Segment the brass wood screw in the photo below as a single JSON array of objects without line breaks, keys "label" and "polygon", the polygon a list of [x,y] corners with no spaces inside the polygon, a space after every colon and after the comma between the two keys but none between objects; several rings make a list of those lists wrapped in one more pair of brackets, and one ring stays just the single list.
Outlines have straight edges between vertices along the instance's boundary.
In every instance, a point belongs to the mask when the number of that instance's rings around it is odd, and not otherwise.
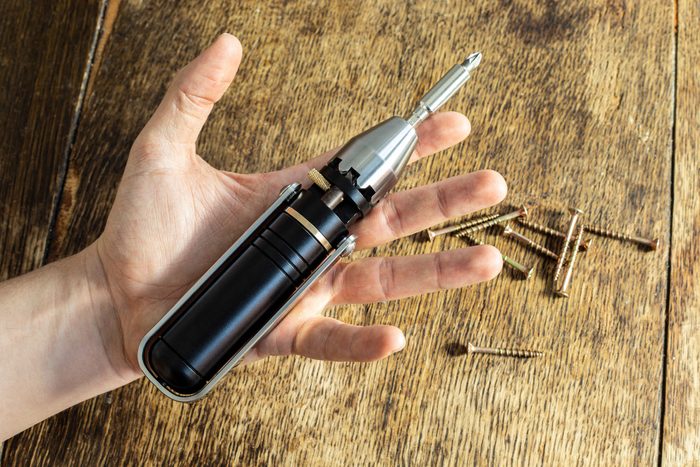
[{"label": "brass wood screw", "polygon": [[503,232],[502,233],[504,237],[511,238],[528,247],[534,251],[542,255],[551,259],[558,260],[558,256],[553,252],[547,248],[539,244],[522,234],[518,232],[513,230],[507,223],[503,228]]},{"label": "brass wood screw", "polygon": [[578,218],[584,212],[577,208],[569,208],[569,212],[571,213],[571,218],[563,244],[559,255],[558,260],[554,274],[554,284],[556,286],[564,264],[568,250]]},{"label": "brass wood screw", "polygon": [[528,214],[528,210],[526,206],[522,206],[520,209],[506,214],[500,215],[488,221],[463,229],[455,233],[455,236],[460,237],[466,236],[485,229],[494,225],[501,223],[520,217],[527,217]]},{"label": "brass wood screw", "polygon": [[659,248],[660,242],[658,238],[654,239],[649,239],[641,237],[618,232],[612,230],[606,227],[588,224],[584,226],[585,230],[594,234],[605,237],[636,243],[644,246],[651,250],[656,250]]},{"label": "brass wood screw", "polygon": [[[529,267],[522,264],[512,259],[505,255],[502,255],[503,262],[508,266],[517,271],[522,275],[525,280],[527,280],[531,278],[534,271],[534,267]],[[463,235],[459,236],[468,242],[473,245],[484,245],[484,243],[477,239],[469,235]]]},{"label": "brass wood screw", "polygon": [[574,266],[577,256],[578,251],[578,247],[583,236],[584,226],[579,226],[578,233],[574,245],[572,249],[571,257],[568,265],[566,273],[561,285],[555,292],[557,296],[569,298],[568,289],[572,278]]},{"label": "brass wood screw", "polygon": [[531,358],[544,356],[544,352],[540,351],[532,350],[520,349],[498,348],[478,347],[468,342],[468,353],[473,354],[485,354],[499,356],[519,358]]},{"label": "brass wood screw", "polygon": [[[527,228],[534,231],[542,233],[548,235],[560,238],[566,238],[566,233],[559,231],[538,223],[527,220],[524,218],[517,218],[518,222]],[[589,249],[592,239],[586,239],[581,241],[580,246],[580,251],[585,251]]]},{"label": "brass wood screw", "polygon": [[497,213],[477,217],[477,218],[468,220],[464,222],[456,224],[449,225],[439,229],[427,229],[426,232],[429,240],[432,241],[435,237],[460,230],[468,228],[481,223],[489,221],[496,218],[501,215]]}]

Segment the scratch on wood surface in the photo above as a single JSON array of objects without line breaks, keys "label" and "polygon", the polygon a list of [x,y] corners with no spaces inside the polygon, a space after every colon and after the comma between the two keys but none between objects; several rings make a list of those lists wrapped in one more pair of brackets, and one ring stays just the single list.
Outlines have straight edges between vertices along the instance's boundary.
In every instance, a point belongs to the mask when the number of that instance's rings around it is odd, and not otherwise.
[{"label": "scratch on wood surface", "polygon": [[92,93],[94,82],[99,72],[102,62],[105,47],[110,37],[115,22],[118,15],[121,0],[107,0],[107,6],[102,23],[102,32],[95,51],[92,69],[87,86],[86,95],[89,97]]},{"label": "scratch on wood surface", "polygon": [[[52,244],[57,245],[62,245],[66,239],[66,235],[70,232],[69,225],[77,199],[76,199],[81,179],[75,172],[74,167],[69,166],[64,180],[62,192],[61,202],[54,221]],[[57,258],[49,254],[47,257],[46,262],[54,261]]]},{"label": "scratch on wood surface", "polygon": [[63,159],[59,171],[59,184],[56,196],[52,207],[47,240],[43,254],[42,263],[45,264],[52,257],[50,253],[54,230],[54,227],[59,217],[63,195],[63,191],[70,164],[71,157],[85,100],[87,86],[91,73],[94,55],[98,41],[100,28],[104,15],[107,0],[102,0],[96,19],[96,25],[92,35],[92,41],[86,57],[84,72],[83,77],[80,83],[80,90],[75,101],[74,111],[71,119],[67,137],[67,143],[64,149]]},{"label": "scratch on wood surface", "polygon": [[674,2],[674,13],[677,24],[674,132],[674,151],[672,253],[670,261],[669,288],[669,304],[667,314],[667,341],[665,357],[665,379],[661,445],[660,465],[696,465],[700,459],[700,346],[700,270],[700,201],[697,195],[700,190],[700,160],[697,155],[700,144],[700,112],[697,107],[700,93],[700,77],[697,72],[697,65],[700,60],[700,31],[696,26],[700,21],[700,6],[697,1],[681,0]]}]

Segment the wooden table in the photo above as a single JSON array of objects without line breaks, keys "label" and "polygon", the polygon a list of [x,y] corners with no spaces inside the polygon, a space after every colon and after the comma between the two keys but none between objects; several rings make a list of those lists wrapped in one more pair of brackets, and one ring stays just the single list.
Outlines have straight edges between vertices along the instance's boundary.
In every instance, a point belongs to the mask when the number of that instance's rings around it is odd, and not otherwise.
[{"label": "wooden table", "polygon": [[[395,323],[406,331],[407,349],[388,360],[371,364],[331,364],[299,358],[274,358],[234,373],[207,399],[191,406],[170,402],[143,380],[86,402],[40,424],[5,443],[5,465],[24,464],[297,464],[543,464],[648,465],[658,462],[683,465],[700,461],[700,224],[699,127],[700,2],[688,0],[673,2],[435,1],[261,2],[8,0],[0,8],[0,272],[6,279],[80,250],[100,235],[133,139],[149,117],[173,73],[222,31],[234,32],[244,44],[245,57],[235,84],[217,107],[200,140],[200,151],[212,165],[230,170],[257,171],[282,167],[311,157],[395,112],[403,113],[440,74],[471,50],[482,50],[485,59],[472,81],[448,106],[468,113],[474,132],[467,142],[409,169],[401,189],[482,168],[498,169],[510,183],[509,203],[533,199],[551,207],[580,206],[593,221],[661,238],[661,250],[649,254],[627,244],[599,239],[580,262],[568,301],[550,294],[551,265],[511,243],[495,240],[504,252],[539,268],[533,281],[519,281],[507,272],[489,284],[389,303],[332,310],[328,313],[355,323]],[[515,345],[546,350],[547,357],[529,361],[461,355],[453,351],[469,341],[487,345]],[[410,237],[372,252],[409,254],[463,246],[453,238],[429,244]],[[567,217],[548,208],[532,215],[550,224],[564,225]]]}]

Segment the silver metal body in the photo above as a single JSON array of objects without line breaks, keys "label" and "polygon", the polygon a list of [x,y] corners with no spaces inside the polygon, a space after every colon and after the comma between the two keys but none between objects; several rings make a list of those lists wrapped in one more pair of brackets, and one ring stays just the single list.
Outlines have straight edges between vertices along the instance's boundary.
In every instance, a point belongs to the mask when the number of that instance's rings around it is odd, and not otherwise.
[{"label": "silver metal body", "polygon": [[392,117],[371,129],[353,138],[340,150],[336,157],[341,160],[339,167],[340,171],[344,173],[352,169],[359,174],[356,184],[363,189],[371,188],[375,191],[371,201],[374,205],[385,196],[397,182],[400,175],[406,165],[418,141],[416,130],[406,121],[399,117]]},{"label": "silver metal body", "polygon": [[341,172],[347,172],[352,169],[358,174],[357,183],[360,188],[365,189],[371,188],[374,192],[370,203],[376,204],[394,187],[417,145],[418,139],[415,128],[437,110],[469,80],[471,71],[479,65],[482,57],[480,53],[473,53],[464,62],[453,67],[426,93],[408,119],[393,117],[351,139],[335,156],[342,161],[339,167]]},{"label": "silver metal body", "polygon": [[424,120],[431,114],[435,112],[469,80],[471,72],[481,63],[482,54],[477,52],[472,54],[466,58],[464,62],[453,67],[428,91],[420,101],[418,106],[408,119],[409,124],[415,127]]}]

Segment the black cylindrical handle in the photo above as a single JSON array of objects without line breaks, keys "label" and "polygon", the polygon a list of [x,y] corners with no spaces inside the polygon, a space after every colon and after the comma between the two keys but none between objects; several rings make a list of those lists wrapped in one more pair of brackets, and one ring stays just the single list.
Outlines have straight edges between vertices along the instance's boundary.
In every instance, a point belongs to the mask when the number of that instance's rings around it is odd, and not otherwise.
[{"label": "black cylindrical handle", "polygon": [[279,308],[313,272],[329,253],[329,246],[333,247],[348,234],[345,225],[317,196],[305,190],[286,211],[282,211],[243,247],[233,261],[224,263],[211,275],[212,279],[193,294],[153,338],[145,359],[149,368],[164,385],[181,394],[193,394],[203,387],[272,317]]}]

